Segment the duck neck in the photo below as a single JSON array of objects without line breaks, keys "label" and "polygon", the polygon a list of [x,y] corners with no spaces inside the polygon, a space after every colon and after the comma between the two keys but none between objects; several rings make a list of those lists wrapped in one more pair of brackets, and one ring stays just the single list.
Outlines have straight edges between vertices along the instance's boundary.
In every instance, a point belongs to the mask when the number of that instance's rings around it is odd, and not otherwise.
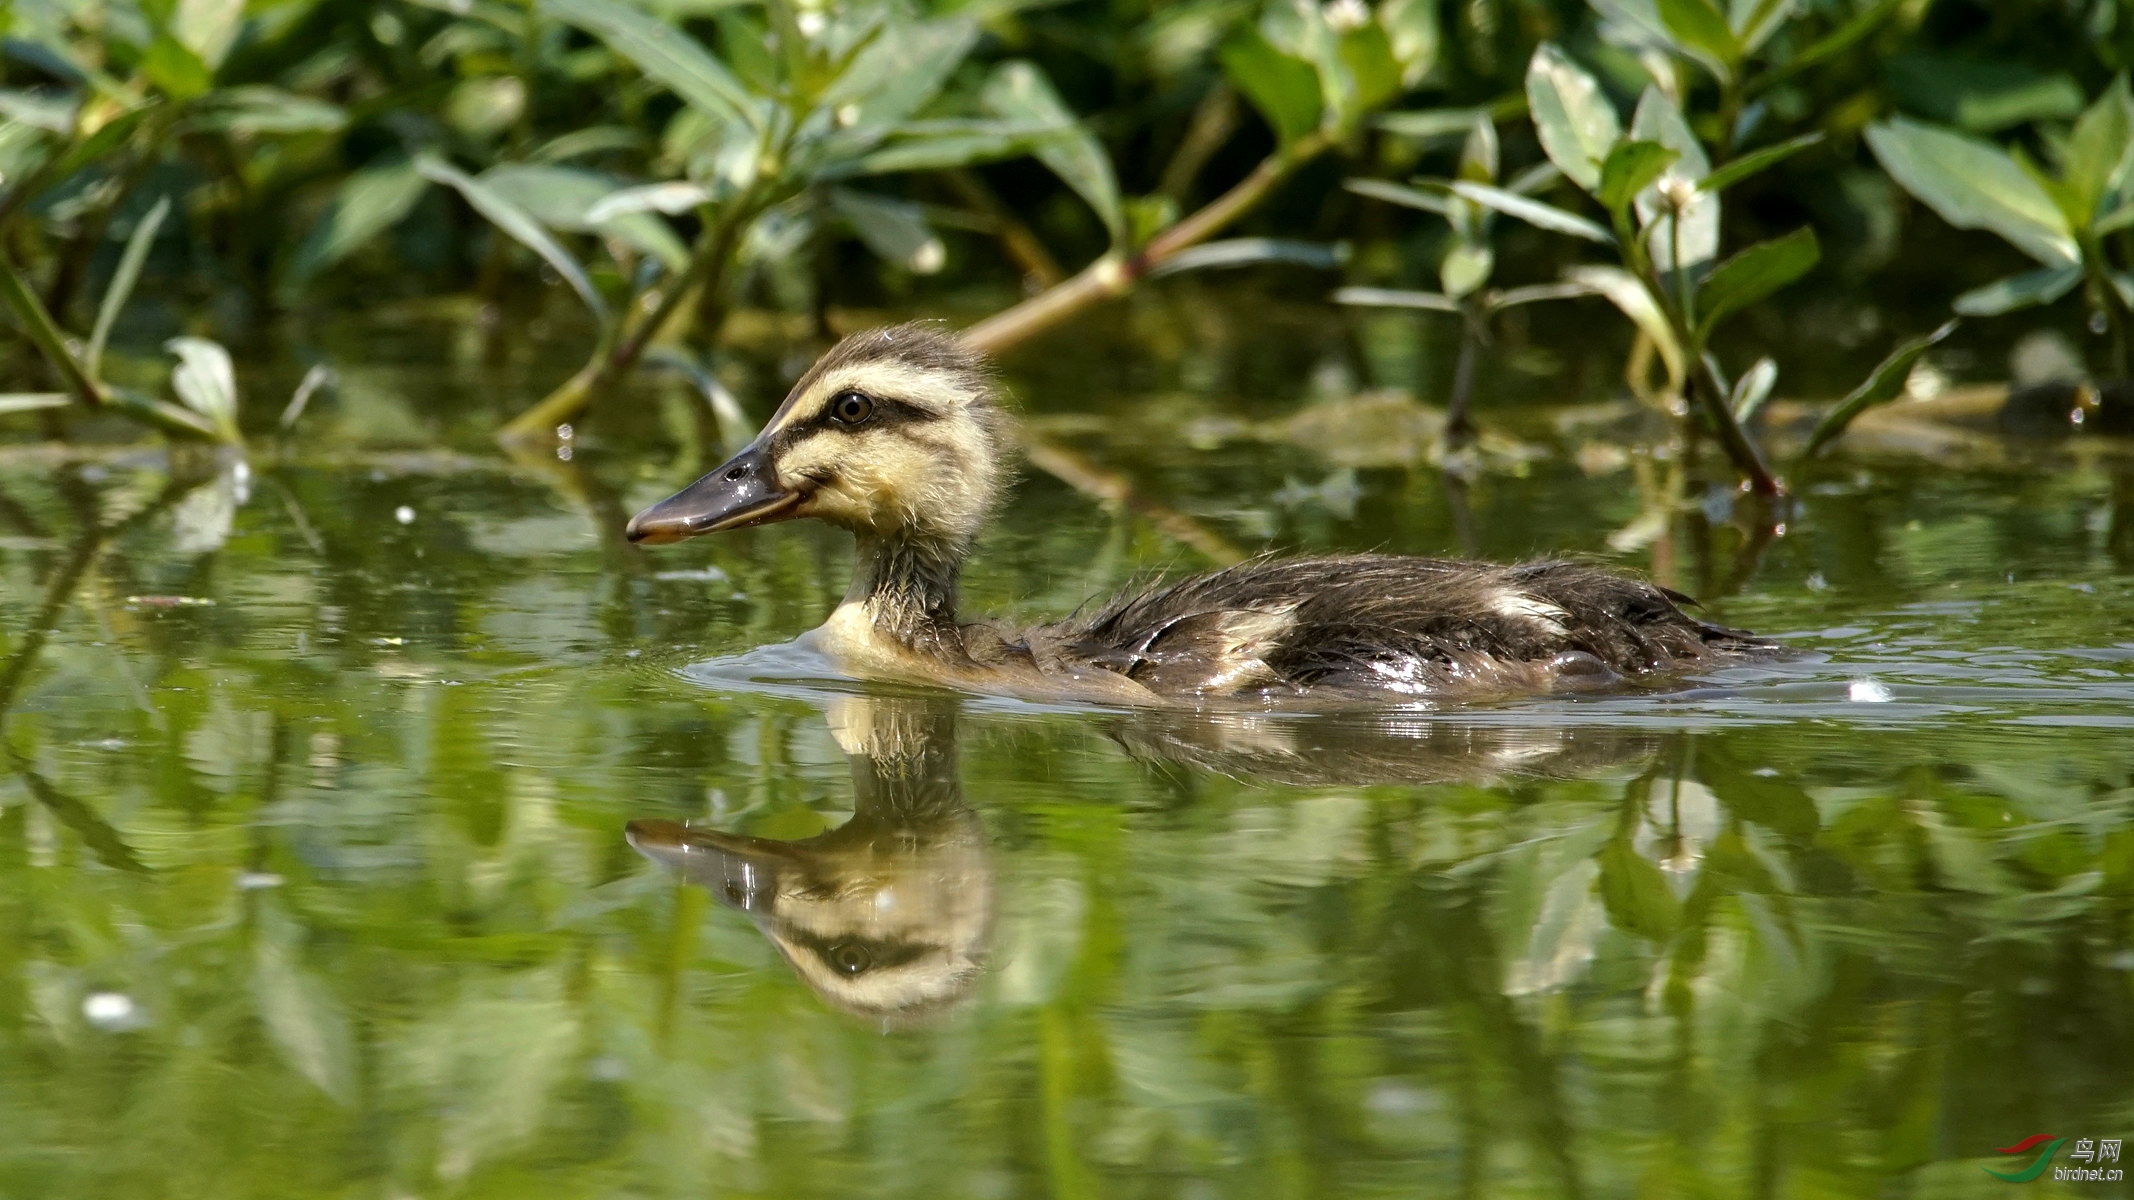
[{"label": "duck neck", "polygon": [[961,659],[965,652],[956,612],[956,594],[962,551],[943,543],[862,533],[859,537],[856,575],[843,603],[862,606],[874,630],[912,651],[936,657]]}]

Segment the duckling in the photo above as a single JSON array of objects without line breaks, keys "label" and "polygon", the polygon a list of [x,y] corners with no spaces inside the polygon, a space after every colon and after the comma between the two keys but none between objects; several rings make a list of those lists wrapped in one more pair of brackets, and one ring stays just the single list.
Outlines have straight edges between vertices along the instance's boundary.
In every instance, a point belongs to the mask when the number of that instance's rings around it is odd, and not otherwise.
[{"label": "duckling", "polygon": [[709,889],[720,902],[747,913],[811,990],[835,1008],[890,1029],[920,1027],[954,1011],[970,998],[984,972],[991,942],[996,891],[992,858],[982,824],[963,798],[957,770],[954,709],[941,702],[849,697],[827,713],[833,736],[849,757],[855,793],[854,816],[845,825],[814,837],[792,841],[747,837],[653,818],[629,821],[625,837],[642,855]]},{"label": "duckling", "polygon": [[859,543],[851,589],[823,625],[800,639],[856,678],[922,683],[1035,699],[1152,706],[1208,702],[1451,700],[1598,688],[1631,678],[1771,654],[1775,643],[1685,614],[1682,594],[1567,560],[1502,564],[1378,554],[1258,558],[1209,574],[1136,588],[1058,622],[1018,628],[999,622],[963,622],[956,611],[959,570],[1008,483],[1011,433],[989,364],[950,335],[921,323],[856,333],[837,344],[802,376],[753,442],[716,470],[630,519],[625,536],[646,545],[809,516],[848,529]]}]

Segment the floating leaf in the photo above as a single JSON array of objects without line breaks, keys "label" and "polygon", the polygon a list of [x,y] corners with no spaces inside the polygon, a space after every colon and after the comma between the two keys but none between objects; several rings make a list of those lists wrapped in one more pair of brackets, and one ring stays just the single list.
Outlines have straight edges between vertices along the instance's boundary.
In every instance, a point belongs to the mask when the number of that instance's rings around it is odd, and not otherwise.
[{"label": "floating leaf", "polygon": [[137,223],[125,246],[100,305],[82,362],[91,377],[97,377],[110,331],[136,285],[155,238],[170,210],[170,200],[167,196],[160,199]]},{"label": "floating leaf", "polygon": [[1913,365],[1929,349],[1953,332],[1959,322],[1951,320],[1930,333],[1903,343],[1877,366],[1867,379],[1820,420],[1812,432],[1802,452],[1801,458],[1810,457],[1835,438],[1863,411],[1890,401],[1900,394]]},{"label": "floating leaf", "polygon": [[563,277],[599,319],[608,320],[609,310],[581,266],[531,215],[493,189],[471,177],[433,154],[425,153],[416,160],[416,168],[425,177],[454,188],[478,212],[503,232],[535,252]]},{"label": "floating leaf", "polygon": [[2083,270],[2077,265],[2044,267],[2004,278],[1959,295],[1951,305],[1957,313],[1966,316],[1990,316],[2056,301],[2075,287],[2083,278]]},{"label": "floating leaf", "polygon": [[1534,51],[1526,78],[1526,90],[1535,130],[1547,155],[1572,181],[1591,194],[1599,186],[1601,165],[1621,135],[1620,120],[1593,76],[1570,61],[1555,44],[1544,42]]},{"label": "floating leaf", "polygon": [[1062,101],[1042,72],[1027,62],[1011,61],[998,67],[984,89],[983,100],[988,110],[1004,119],[1025,124],[1056,127],[1057,132],[1038,140],[1032,148],[1037,158],[1087,202],[1105,226],[1115,244],[1122,243],[1127,233],[1119,188],[1110,160],[1097,140]]},{"label": "floating leaf", "polygon": [[1614,245],[1614,237],[1607,229],[1587,219],[1507,189],[1468,181],[1455,181],[1448,186],[1454,194],[1543,229],[1566,234],[1605,245]]},{"label": "floating leaf", "polygon": [[1868,127],[1865,138],[1885,170],[1912,194],[1956,227],[1991,230],[2049,267],[2079,263],[2079,254],[2065,215],[2037,181],[2007,153],[1982,141],[1901,117]]},{"label": "floating leaf", "polygon": [[1820,249],[1813,229],[1804,227],[1788,235],[1751,246],[1723,261],[1695,289],[1699,339],[1707,337],[1710,330],[1727,316],[1755,304],[1806,274],[1819,261]]},{"label": "floating leaf", "polygon": [[715,118],[755,128],[760,122],[755,101],[734,74],[683,31],[619,0],[540,0],[540,12],[595,34],[613,50],[684,100]]}]

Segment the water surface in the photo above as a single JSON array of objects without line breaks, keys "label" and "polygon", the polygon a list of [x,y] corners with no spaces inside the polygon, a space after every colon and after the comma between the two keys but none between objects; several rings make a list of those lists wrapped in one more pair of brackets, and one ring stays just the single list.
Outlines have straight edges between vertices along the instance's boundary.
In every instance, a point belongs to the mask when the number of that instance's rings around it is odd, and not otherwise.
[{"label": "water surface", "polygon": [[[1783,535],[1764,545],[1716,490],[1675,508],[1651,500],[1675,464],[1620,446],[1548,442],[1546,420],[1464,489],[1427,466],[1363,461],[1232,395],[1236,369],[1152,392],[1025,393],[1055,444],[1133,482],[1140,508],[1115,512],[1034,471],[968,580],[972,608],[1034,617],[1224,545],[1596,557],[1702,595],[1714,618],[1786,636],[1800,658],[1722,672],[1674,692],[1336,716],[1129,714],[857,687],[760,652],[813,624],[844,589],[845,547],[828,531],[775,527],[646,554],[618,542],[619,519],[718,453],[672,394],[563,462],[519,463],[399,420],[452,380],[408,367],[324,406],[316,435],[258,449],[246,473],[134,451],[0,452],[0,693],[0,1196],[832,1196],[2001,1195],[1999,1148],[2035,1133],[2116,1139],[2134,1125],[2134,508],[2126,458],[2047,451],[1990,468],[1844,459],[1810,473]],[[687,822],[765,841],[669,871],[625,842],[627,822]],[[783,900],[765,877],[807,878]]]}]

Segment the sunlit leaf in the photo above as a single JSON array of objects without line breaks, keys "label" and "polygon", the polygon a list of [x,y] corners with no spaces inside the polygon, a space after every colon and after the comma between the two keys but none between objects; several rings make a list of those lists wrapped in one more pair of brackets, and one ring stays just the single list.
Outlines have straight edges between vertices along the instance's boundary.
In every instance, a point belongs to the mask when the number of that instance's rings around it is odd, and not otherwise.
[{"label": "sunlit leaf", "polygon": [[1400,136],[1427,139],[1450,137],[1469,134],[1478,118],[1488,119],[1488,109],[1466,108],[1440,109],[1383,113],[1373,118],[1372,124],[1383,131]]},{"label": "sunlit leaf", "polygon": [[1118,184],[1108,155],[1088,129],[1062,101],[1050,83],[1036,67],[1024,61],[1010,61],[997,68],[984,89],[983,100],[989,110],[1006,121],[1058,128],[1056,133],[1036,140],[1032,152],[1091,206],[1117,245],[1125,238],[1125,220]]},{"label": "sunlit leaf", "polygon": [[347,111],[337,105],[262,84],[216,90],[192,120],[203,128],[241,136],[283,135],[341,130],[348,122]]},{"label": "sunlit leaf", "polygon": [[1953,302],[1953,310],[1964,316],[1991,316],[2056,301],[2074,288],[2083,278],[2082,267],[2070,265],[2057,267],[2044,267],[2004,278],[1960,294]]},{"label": "sunlit leaf", "polygon": [[1293,265],[1325,270],[1337,269],[1347,260],[1347,247],[1343,245],[1271,238],[1235,238],[1203,243],[1172,255],[1149,272],[1151,278],[1188,271],[1276,264]]},{"label": "sunlit leaf", "polygon": [[1804,227],[1789,234],[1747,248],[1719,263],[1695,290],[1699,337],[1707,336],[1711,328],[1734,313],[1758,303],[1806,274],[1820,259],[1820,246],[1812,228]]},{"label": "sunlit leaf", "polygon": [[424,154],[416,159],[415,167],[424,177],[454,188],[475,210],[509,236],[532,250],[551,266],[579,295],[596,317],[606,321],[609,310],[583,269],[572,255],[551,237],[531,215],[493,189],[432,154]]},{"label": "sunlit leaf", "polygon": [[131,296],[155,239],[171,208],[168,196],[161,198],[138,222],[129,237],[100,304],[87,347],[83,355],[83,363],[92,377],[97,376],[111,329]]},{"label": "sunlit leaf", "polygon": [[1572,62],[1552,43],[1544,43],[1535,50],[1526,77],[1526,91],[1536,132],[1548,157],[1575,183],[1590,193],[1598,189],[1601,165],[1622,134],[1618,116],[1593,76]]},{"label": "sunlit leaf", "polygon": [[1637,277],[1620,268],[1600,265],[1580,265],[1565,271],[1567,281],[1584,286],[1605,297],[1634,322],[1652,343],[1660,356],[1673,387],[1680,388],[1685,378],[1686,356],[1669,323],[1646,287]]},{"label": "sunlit leaf", "polygon": [[1614,245],[1614,237],[1607,229],[1585,218],[1506,189],[1467,181],[1454,181],[1448,189],[1456,195],[1543,229],[1566,234],[1605,245]]},{"label": "sunlit leaf", "polygon": [[720,119],[754,127],[759,121],[756,104],[747,90],[729,70],[686,33],[619,0],[539,0],[540,12],[588,31],[606,42],[614,51],[687,102]]},{"label": "sunlit leaf", "polygon": [[1675,269],[1678,251],[1682,268],[1695,268],[1715,258],[1720,246],[1721,200],[1716,194],[1692,189],[1678,219],[1671,198],[1661,190],[1677,181],[1693,184],[1705,178],[1711,167],[1705,151],[1676,103],[1653,85],[1642,93],[1631,125],[1631,136],[1663,145],[1678,155],[1654,184],[1637,193],[1635,204],[1653,265],[1664,272]]},{"label": "sunlit leaf", "polygon": [[179,363],[172,371],[172,386],[181,401],[190,409],[208,419],[226,440],[235,440],[238,402],[232,360],[223,346],[211,340],[194,337],[178,337],[165,342],[165,348],[178,357]]},{"label": "sunlit leaf", "polygon": [[585,212],[585,220],[597,223],[634,213],[658,212],[670,215],[680,215],[712,201],[714,195],[701,185],[686,181],[669,181],[658,183],[631,186],[615,190],[602,197]]},{"label": "sunlit leaf", "polygon": [[963,17],[934,21],[903,21],[890,23],[866,46],[819,100],[819,107],[833,115],[835,122],[871,144],[932,100],[970,51],[978,36],[977,24]]},{"label": "sunlit leaf", "polygon": [[1441,42],[1439,4],[1434,0],[1387,0],[1377,8],[1376,18],[1386,33],[1393,56],[1400,65],[1402,83],[1413,88],[1435,67]]},{"label": "sunlit leaf", "polygon": [[1489,245],[1465,242],[1454,243],[1441,261],[1439,271],[1441,285],[1447,294],[1456,297],[1465,297],[1481,289],[1488,282],[1495,264],[1494,255]]},{"label": "sunlit leaf", "polygon": [[65,393],[0,393],[0,416],[63,407],[70,403],[70,398]]},{"label": "sunlit leaf", "polygon": [[1345,287],[1335,291],[1331,297],[1335,303],[1363,307],[1405,308],[1454,313],[1462,311],[1459,301],[1454,298],[1440,293],[1364,287]]},{"label": "sunlit leaf", "polygon": [[1985,142],[1901,117],[1868,127],[1865,138],[1885,170],[1907,190],[1955,227],[1991,230],[2049,267],[2078,263],[2079,254],[2065,216],[2040,185],[2009,154]]},{"label": "sunlit leaf", "polygon": [[212,72],[199,55],[167,33],[155,36],[140,60],[140,69],[143,75],[160,90],[174,100],[187,101],[206,94],[213,86]]},{"label": "sunlit leaf", "polygon": [[1374,179],[1349,179],[1345,184],[1346,189],[1357,194],[1403,206],[1442,215],[1447,212],[1448,200],[1446,193],[1426,190]]},{"label": "sunlit leaf", "polygon": [[1778,374],[1776,361],[1767,356],[1760,359],[1736,381],[1728,400],[1728,406],[1737,424],[1743,424],[1751,420],[1772,394]]},{"label": "sunlit leaf", "polygon": [[491,168],[480,176],[480,182],[548,228],[571,232],[596,232],[608,235],[660,260],[669,270],[681,270],[690,258],[687,247],[666,222],[643,209],[595,214],[618,194],[613,176],[567,165],[506,163]]},{"label": "sunlit leaf", "polygon": [[2130,92],[2128,77],[2123,71],[2075,123],[2066,145],[2064,178],[2077,203],[2077,222],[2086,225],[2098,214],[2107,201],[2122,190],[2134,165],[2134,92]]},{"label": "sunlit leaf", "polygon": [[171,33],[212,72],[222,65],[237,37],[243,21],[246,0],[176,0],[170,24]]},{"label": "sunlit leaf", "polygon": [[1803,459],[1812,456],[1840,434],[1861,413],[1873,407],[1886,403],[1900,395],[1912,367],[1925,352],[1951,334],[1959,323],[1951,320],[1930,333],[1903,343],[1877,366],[1867,379],[1820,420],[1812,432],[1802,452]]}]

